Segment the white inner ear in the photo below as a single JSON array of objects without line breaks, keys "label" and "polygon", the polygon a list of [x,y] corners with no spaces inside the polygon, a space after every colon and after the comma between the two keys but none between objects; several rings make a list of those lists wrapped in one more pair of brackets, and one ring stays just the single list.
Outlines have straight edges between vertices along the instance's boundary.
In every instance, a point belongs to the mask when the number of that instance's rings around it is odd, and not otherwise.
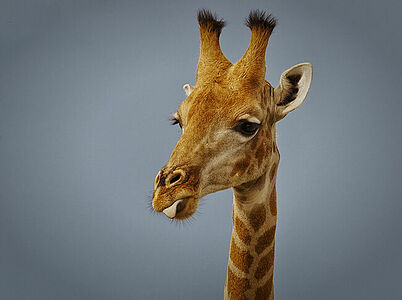
[{"label": "white inner ear", "polygon": [[185,92],[188,97],[194,89],[194,86],[193,86],[189,84],[185,84],[183,87],[183,89]]},{"label": "white inner ear", "polygon": [[298,91],[295,99],[287,104],[283,105],[282,106],[278,105],[278,112],[283,116],[297,108],[302,104],[309,90],[311,84],[312,78],[312,67],[311,63],[303,63],[296,65],[282,73],[280,80],[280,86],[276,89],[278,89],[282,97],[287,94],[287,89],[292,87],[287,78],[288,76],[297,75],[301,75],[297,85]]}]

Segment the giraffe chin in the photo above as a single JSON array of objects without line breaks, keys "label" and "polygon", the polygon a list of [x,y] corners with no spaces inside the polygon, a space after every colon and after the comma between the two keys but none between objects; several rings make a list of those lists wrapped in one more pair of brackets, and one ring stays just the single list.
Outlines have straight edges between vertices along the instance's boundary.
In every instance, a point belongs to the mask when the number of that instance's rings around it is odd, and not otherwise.
[{"label": "giraffe chin", "polygon": [[163,212],[168,218],[173,219],[180,220],[184,220],[192,216],[195,212],[198,206],[199,200],[198,198],[192,197],[188,197],[183,199],[179,199],[172,203],[172,205],[167,208],[163,210]]}]

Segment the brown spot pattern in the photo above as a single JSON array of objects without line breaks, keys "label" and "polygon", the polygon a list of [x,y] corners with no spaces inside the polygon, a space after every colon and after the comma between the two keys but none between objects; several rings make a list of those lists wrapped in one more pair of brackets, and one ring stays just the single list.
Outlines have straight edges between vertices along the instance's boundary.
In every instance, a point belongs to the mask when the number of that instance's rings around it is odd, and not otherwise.
[{"label": "brown spot pattern", "polygon": [[250,212],[249,216],[249,220],[252,227],[253,227],[254,231],[258,231],[259,228],[264,224],[266,217],[266,212],[265,205],[263,204],[258,204],[254,206]]},{"label": "brown spot pattern", "polygon": [[248,280],[244,278],[238,278],[231,270],[229,266],[228,269],[228,281],[227,286],[228,292],[231,297],[231,299],[234,299],[245,300],[246,298],[244,294],[250,288],[250,284]]},{"label": "brown spot pattern", "polygon": [[254,275],[257,280],[259,280],[263,278],[267,273],[271,266],[273,265],[274,261],[274,257],[273,250],[271,250],[268,254],[261,258],[259,262],[256,270]]},{"label": "brown spot pattern", "polygon": [[235,226],[236,232],[239,238],[244,244],[249,245],[249,244],[251,240],[251,236],[249,231],[241,220],[237,217],[235,219]]},{"label": "brown spot pattern", "polygon": [[273,285],[273,277],[271,276],[267,282],[262,286],[258,288],[255,295],[255,299],[258,300],[268,300],[271,293]]},{"label": "brown spot pattern", "polygon": [[259,238],[255,247],[256,252],[259,254],[263,252],[266,247],[267,247],[273,242],[275,234],[276,225],[274,225]]},{"label": "brown spot pattern", "polygon": [[239,269],[245,273],[249,273],[248,272],[253,260],[253,258],[248,251],[244,251],[239,248],[235,243],[233,239],[232,238],[230,249],[230,258],[234,265]]},{"label": "brown spot pattern", "polygon": [[276,216],[277,214],[277,210],[276,193],[276,188],[275,185],[271,193],[269,201],[270,211],[272,216]]},{"label": "brown spot pattern", "polygon": [[234,168],[233,168],[231,173],[230,176],[234,176],[234,175],[238,174],[241,176],[246,170],[250,163],[250,157],[247,156],[241,159],[236,162]]}]

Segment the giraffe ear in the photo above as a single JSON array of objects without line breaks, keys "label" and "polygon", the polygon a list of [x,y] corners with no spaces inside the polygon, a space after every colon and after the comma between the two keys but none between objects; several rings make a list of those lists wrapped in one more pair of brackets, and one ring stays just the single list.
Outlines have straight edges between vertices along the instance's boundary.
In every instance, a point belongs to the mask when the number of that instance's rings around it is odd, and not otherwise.
[{"label": "giraffe ear", "polygon": [[279,86],[276,88],[274,93],[275,97],[277,120],[279,120],[286,116],[290,112],[294,110],[300,106],[303,102],[309,90],[312,79],[312,67],[311,63],[301,63],[290,68],[282,73]]},{"label": "giraffe ear", "polygon": [[183,87],[183,89],[187,96],[189,96],[194,89],[194,86],[193,86],[189,84],[185,84]]}]

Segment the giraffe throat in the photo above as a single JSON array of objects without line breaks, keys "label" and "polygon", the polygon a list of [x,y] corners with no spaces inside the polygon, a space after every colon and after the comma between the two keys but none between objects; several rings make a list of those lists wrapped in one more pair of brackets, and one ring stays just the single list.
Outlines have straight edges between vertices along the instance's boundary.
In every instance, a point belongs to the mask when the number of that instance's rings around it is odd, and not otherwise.
[{"label": "giraffe throat", "polygon": [[276,190],[274,178],[276,174],[276,165],[273,165],[260,179],[256,180],[254,185],[244,190],[234,188],[233,213],[233,229],[230,243],[227,276],[225,287],[225,299],[273,299],[273,276],[275,236],[276,224]]}]

